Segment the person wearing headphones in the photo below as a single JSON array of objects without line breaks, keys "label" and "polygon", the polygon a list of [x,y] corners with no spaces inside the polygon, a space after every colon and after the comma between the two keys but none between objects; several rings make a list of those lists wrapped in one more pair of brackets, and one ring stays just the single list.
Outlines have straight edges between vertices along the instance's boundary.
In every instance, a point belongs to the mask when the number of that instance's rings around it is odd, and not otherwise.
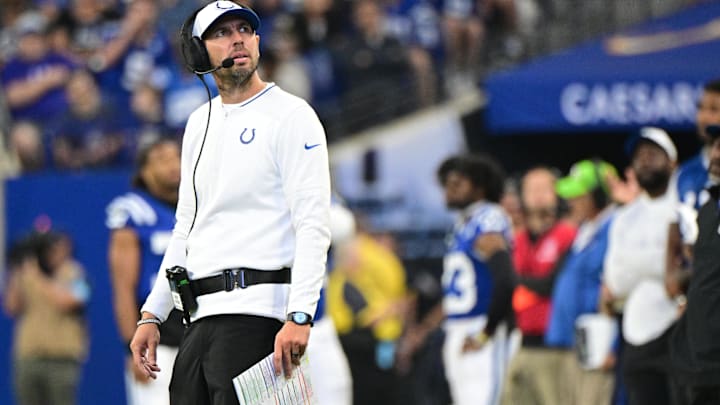
[{"label": "person wearing headphones", "polygon": [[239,404],[231,379],[272,353],[275,375],[290,375],[305,351],[323,280],[329,242],[330,178],[325,132],[314,110],[304,101],[261,79],[257,71],[259,60],[259,18],[253,10],[230,1],[212,1],[189,17],[181,30],[183,53],[188,67],[199,76],[211,72],[220,94],[190,114],[183,139],[177,220],[155,284],[141,311],[141,317],[130,346],[136,366],[153,379],[161,371],[156,363],[156,350],[159,340],[158,326],[175,306],[183,309],[187,327],[172,370],[169,398],[174,405]]},{"label": "person wearing headphones", "polygon": [[583,160],[573,165],[568,176],[561,179],[556,183],[556,190],[559,196],[567,200],[570,210],[570,217],[578,221],[579,225],[576,237],[564,262],[558,273],[552,293],[552,306],[548,325],[545,335],[545,345],[558,349],[563,357],[561,366],[556,377],[562,382],[562,392],[560,397],[565,403],[578,405],[591,404],[605,404],[610,402],[613,385],[612,373],[607,370],[586,370],[580,367],[574,348],[576,344],[576,322],[581,315],[597,313],[604,260],[608,242],[608,233],[615,209],[610,196],[609,179],[617,176],[615,168],[609,163],[598,160]]},{"label": "person wearing headphones", "polygon": [[710,186],[708,190],[709,198],[702,206],[697,217],[697,238],[694,243],[690,265],[692,273],[688,284],[685,308],[670,337],[670,362],[677,392],[676,403],[682,405],[708,405],[720,403],[720,316],[717,310],[720,299],[720,261],[717,256],[720,251],[720,126],[713,125],[706,128],[710,140],[707,173]]}]

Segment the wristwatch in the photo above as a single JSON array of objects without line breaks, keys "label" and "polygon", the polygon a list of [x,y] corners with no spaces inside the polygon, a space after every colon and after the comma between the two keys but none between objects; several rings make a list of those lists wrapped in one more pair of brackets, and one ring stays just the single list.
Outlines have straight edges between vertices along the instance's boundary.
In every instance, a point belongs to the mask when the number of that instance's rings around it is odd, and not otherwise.
[{"label": "wristwatch", "polygon": [[287,320],[299,325],[313,325],[312,316],[306,313],[302,312],[292,312],[287,315]]}]

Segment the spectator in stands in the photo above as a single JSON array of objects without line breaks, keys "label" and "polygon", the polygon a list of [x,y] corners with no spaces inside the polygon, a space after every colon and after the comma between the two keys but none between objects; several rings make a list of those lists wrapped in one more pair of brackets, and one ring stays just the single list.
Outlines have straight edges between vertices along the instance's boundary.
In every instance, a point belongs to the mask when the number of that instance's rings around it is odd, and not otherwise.
[{"label": "spectator in stands", "polygon": [[130,154],[140,150],[145,146],[152,143],[157,140],[166,137],[172,137],[180,140],[181,132],[170,128],[165,119],[165,112],[162,92],[156,88],[148,84],[143,83],[137,86],[131,94],[130,105],[132,114],[125,123],[124,133],[125,147]]},{"label": "spectator in stands", "polygon": [[697,220],[699,230],[698,237],[693,249],[692,275],[687,294],[687,306],[670,338],[670,355],[673,372],[680,385],[680,405],[707,405],[720,403],[720,321],[717,308],[720,301],[718,282],[720,275],[720,261],[717,256],[720,251],[720,217],[718,213],[720,209],[720,128],[715,127],[705,129],[710,141],[708,176],[710,181],[709,198],[700,209]]},{"label": "spectator in stands", "polygon": [[327,48],[331,46],[343,32],[346,28],[348,23],[347,16],[344,16],[342,7],[343,1],[323,0],[308,0],[302,2],[302,9],[298,12],[292,15],[291,31],[298,41],[301,53],[306,53],[318,48]]},{"label": "spectator in stands", "polygon": [[72,248],[69,236],[53,232],[36,232],[15,244],[9,255],[11,273],[4,299],[5,311],[11,316],[17,318],[13,347],[15,392],[19,404],[74,404],[83,361],[87,353],[88,345],[83,317],[83,309],[89,298],[89,288],[85,281],[83,267],[72,259]]},{"label": "spectator in stands", "polygon": [[406,289],[404,268],[396,254],[382,245],[366,232],[359,230],[354,239],[346,242],[335,252],[336,266],[330,275],[327,293],[328,311],[334,322],[350,367],[353,384],[353,405],[392,405],[397,403],[397,380],[393,369],[394,363],[395,345],[403,330]]},{"label": "spectator in stands", "polygon": [[680,201],[698,210],[710,197],[707,190],[709,183],[708,171],[709,163],[709,157],[713,139],[707,132],[708,125],[720,125],[720,79],[716,79],[705,84],[698,105],[696,120],[697,133],[703,145],[699,153],[693,158],[683,163],[680,167],[677,179],[677,190]]},{"label": "spectator in stands", "polygon": [[8,148],[13,160],[15,160],[20,172],[25,173],[41,170],[46,168],[45,150],[43,144],[43,135],[40,128],[35,124],[29,121],[18,121],[11,126],[9,137]]},{"label": "spectator in stands", "polygon": [[58,18],[62,10],[62,8],[66,6],[68,0],[35,0],[30,2],[33,6],[37,8],[39,12],[43,14],[49,21],[53,21]]},{"label": "spectator in stands", "polygon": [[[519,27],[521,16],[518,10],[521,0],[481,0],[482,15],[485,29],[483,49],[483,63],[485,69],[496,68],[506,65],[518,59],[524,51],[524,45],[520,38]],[[525,0],[524,4],[529,2]]]},{"label": "spectator in stands", "polygon": [[73,52],[70,26],[67,24],[58,16],[50,21],[47,31],[47,40],[53,52],[64,56],[79,65],[84,64],[84,60],[77,57]]},{"label": "spectator in stands", "polygon": [[517,404],[555,405],[563,402],[560,386],[563,382],[547,370],[560,369],[557,352],[545,345],[544,338],[552,304],[551,300],[553,285],[559,269],[573,242],[576,231],[574,225],[560,218],[560,205],[555,190],[556,177],[552,170],[544,167],[530,169],[523,177],[521,184],[521,200],[526,226],[514,236],[513,261],[519,282],[512,297],[517,326],[522,333],[522,346],[511,362],[503,403],[510,405]]},{"label": "spectator in stands", "polygon": [[375,125],[393,118],[412,108],[418,97],[410,88],[412,77],[407,52],[399,41],[386,33],[384,26],[385,12],[375,0],[359,0],[354,5],[353,12],[355,32],[340,48],[336,60],[339,68],[344,89],[343,106],[346,113],[344,117],[349,133],[370,125]]},{"label": "spectator in stands", "polygon": [[576,322],[580,315],[598,313],[601,280],[607,246],[609,229],[614,213],[614,206],[611,201],[608,178],[617,176],[614,167],[607,162],[596,160],[584,160],[573,165],[568,176],[559,180],[556,185],[557,194],[568,201],[571,216],[580,221],[577,234],[569,253],[559,271],[553,288],[551,313],[545,336],[545,344],[560,351],[562,366],[556,374],[562,383],[563,392],[560,397],[565,403],[579,405],[609,404],[613,386],[612,375],[608,370],[586,370],[581,368],[574,350],[576,343]]},{"label": "spectator in stands", "polygon": [[154,0],[133,0],[128,6],[119,30],[104,46],[96,51],[88,60],[88,65],[93,71],[97,72],[101,88],[116,99],[117,114],[121,115],[130,113],[130,95],[135,88],[142,84],[149,84],[163,92],[177,74],[177,66],[169,40],[161,34],[157,26],[158,6]]},{"label": "spectator in stands", "polygon": [[112,8],[105,2],[93,0],[68,0],[66,5],[61,12],[57,23],[65,27],[69,33],[71,53],[79,60],[85,64],[94,65],[89,59],[99,50],[107,46],[108,40],[117,33],[120,27],[121,15],[118,10]]},{"label": "spectator in stands", "polygon": [[[288,30],[291,36],[297,39],[300,54],[307,67],[307,72],[311,87],[310,91],[311,95],[309,100],[316,109],[325,126],[329,137],[334,137],[345,132],[341,115],[339,74],[332,52],[344,36],[351,25],[349,15],[350,2],[344,1],[312,0],[300,2],[301,8],[290,15]],[[282,23],[283,19],[277,18],[275,26],[281,33],[284,29]]]},{"label": "spectator in stands", "polygon": [[10,59],[14,56],[17,51],[18,34],[16,31],[15,26],[18,19],[23,13],[26,7],[23,0],[7,0],[2,3],[2,8],[0,8],[0,68]]},{"label": "spectator in stands", "polygon": [[73,74],[67,85],[66,91],[70,106],[69,112],[60,122],[54,134],[52,147],[54,166],[60,169],[78,169],[92,167],[98,167],[130,162],[122,154],[125,143],[119,126],[116,122],[124,117],[119,116],[111,103],[103,98],[93,76],[88,71],[80,70]]},{"label": "spectator in stands", "polygon": [[271,40],[269,48],[265,53],[262,66],[260,66],[264,77],[269,81],[274,82],[290,93],[308,101],[312,101],[312,91],[310,79],[306,66],[299,53],[297,39],[288,32],[276,31]]},{"label": "spectator in stands", "polygon": [[47,24],[43,16],[33,11],[27,11],[16,21],[15,28],[19,35],[18,54],[3,67],[0,77],[4,90],[11,116],[15,120],[27,120],[42,124],[46,130],[52,127],[53,123],[67,111],[68,102],[64,92],[64,87],[74,68],[74,64],[67,58],[53,52],[49,47],[45,33]]},{"label": "spectator in stands", "polygon": [[664,280],[665,276],[669,225],[675,221],[679,204],[670,184],[670,180],[676,166],[677,150],[668,134],[659,128],[645,127],[628,141],[632,167],[643,193],[638,197],[618,210],[611,225],[604,267],[601,308],[610,314],[622,313],[622,337],[624,345],[621,356],[622,371],[630,405],[653,404],[671,404],[671,392],[668,347],[669,334],[678,314],[677,306],[666,293]]},{"label": "spectator in stands", "polygon": [[445,37],[445,48],[447,57],[444,75],[448,92],[453,96],[475,86],[475,71],[480,65],[480,58],[485,32],[481,7],[482,1],[466,0],[450,0],[444,2],[443,13],[443,22]]},{"label": "spectator in stands", "polygon": [[438,12],[431,2],[422,0],[382,0],[387,14],[386,23],[386,28],[390,34],[399,40],[407,49],[409,61],[415,78],[416,91],[419,96],[419,105],[425,107],[434,103],[437,99],[438,73],[443,61],[442,56],[442,38],[440,22]]}]

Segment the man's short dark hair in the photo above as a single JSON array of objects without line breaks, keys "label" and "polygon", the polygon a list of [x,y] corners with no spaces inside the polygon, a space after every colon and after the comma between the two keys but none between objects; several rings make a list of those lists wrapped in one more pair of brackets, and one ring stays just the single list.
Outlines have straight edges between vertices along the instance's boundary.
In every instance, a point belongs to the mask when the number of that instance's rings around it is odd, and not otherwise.
[{"label": "man's short dark hair", "polygon": [[468,178],[474,186],[483,190],[483,194],[485,199],[491,202],[498,203],[502,197],[504,190],[504,184],[505,174],[503,169],[493,158],[488,155],[474,155],[469,154],[453,156],[447,159],[439,166],[437,173],[439,182],[444,185],[450,172],[456,172]]}]

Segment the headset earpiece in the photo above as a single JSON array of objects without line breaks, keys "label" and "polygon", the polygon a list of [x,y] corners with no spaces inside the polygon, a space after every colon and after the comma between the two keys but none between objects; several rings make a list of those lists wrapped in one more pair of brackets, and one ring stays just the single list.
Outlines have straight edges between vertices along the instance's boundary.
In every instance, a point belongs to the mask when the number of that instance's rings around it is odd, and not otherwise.
[{"label": "headset earpiece", "polygon": [[212,68],[207,50],[202,40],[198,37],[191,34],[196,16],[202,8],[200,8],[193,13],[184,23],[181,28],[180,34],[181,38],[181,51],[187,68],[194,73],[208,71]]}]

